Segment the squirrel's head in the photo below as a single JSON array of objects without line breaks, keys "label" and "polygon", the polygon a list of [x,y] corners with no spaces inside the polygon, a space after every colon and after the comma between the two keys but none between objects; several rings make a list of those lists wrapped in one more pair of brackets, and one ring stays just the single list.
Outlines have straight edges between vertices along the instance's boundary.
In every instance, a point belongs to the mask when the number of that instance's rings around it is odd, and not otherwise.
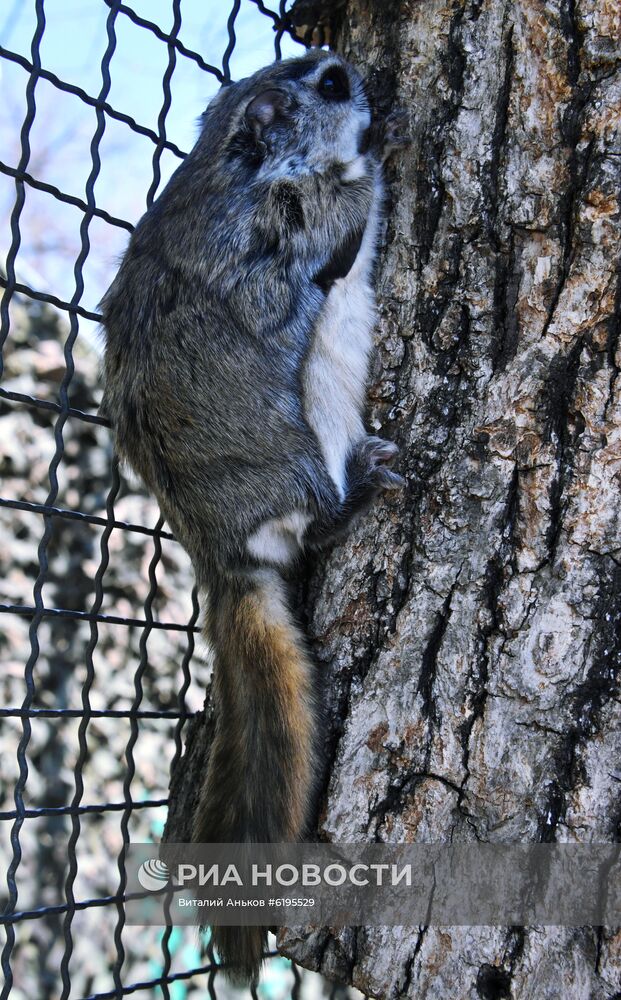
[{"label": "squirrel's head", "polygon": [[237,83],[223,88],[208,107],[203,119],[203,140],[208,140],[207,148],[217,142],[220,151],[225,136],[225,154],[231,167],[236,160],[248,164],[263,177],[291,176],[318,171],[336,164],[349,164],[366,151],[368,133],[371,122],[371,109],[361,75],[338,55],[321,50],[312,50],[300,58],[276,63]]}]

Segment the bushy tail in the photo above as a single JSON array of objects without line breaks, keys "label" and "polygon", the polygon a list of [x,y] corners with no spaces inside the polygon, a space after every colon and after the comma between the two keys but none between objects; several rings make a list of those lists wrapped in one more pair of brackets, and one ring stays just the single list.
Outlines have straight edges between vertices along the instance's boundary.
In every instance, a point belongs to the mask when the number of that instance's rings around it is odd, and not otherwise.
[{"label": "bushy tail", "polygon": [[[214,683],[217,717],[207,776],[194,823],[193,838],[196,843],[272,843],[296,841],[304,834],[311,794],[314,727],[312,668],[303,648],[303,641],[287,609],[282,581],[275,571],[265,569],[247,577],[233,577],[218,581],[210,593],[206,635],[214,651]],[[248,982],[257,979],[266,938],[264,927],[215,927],[212,939],[222,960],[230,965],[232,978]]]}]

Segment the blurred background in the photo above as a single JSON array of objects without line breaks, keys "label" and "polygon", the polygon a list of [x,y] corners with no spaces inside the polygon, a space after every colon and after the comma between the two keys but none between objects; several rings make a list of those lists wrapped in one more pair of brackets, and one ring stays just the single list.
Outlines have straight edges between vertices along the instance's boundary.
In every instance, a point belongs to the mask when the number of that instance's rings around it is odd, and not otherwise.
[{"label": "blurred background", "polygon": [[[96,415],[101,395],[99,371],[101,340],[95,315],[134,225],[195,141],[199,116],[221,84],[205,63],[221,72],[228,45],[232,80],[245,76],[274,59],[275,40],[285,57],[303,51],[253,0],[233,4],[182,0],[180,26],[171,0],[135,0],[117,11],[104,134],[92,144],[98,127],[96,109],[83,98],[100,95],[111,2],[91,0],[38,0],[46,22],[39,49],[44,75],[36,78],[34,120],[24,128],[37,13],[35,0],[3,0],[0,13],[0,273],[44,297],[5,291],[2,319],[4,397],[0,398],[0,589],[0,658],[0,866],[4,872],[14,860],[17,900],[2,881],[0,903],[24,914],[11,931],[0,927],[13,975],[1,996],[31,1000],[124,995],[114,990],[205,965],[194,930],[126,927],[115,903],[85,906],[66,917],[68,885],[76,902],[102,901],[122,890],[117,862],[124,835],[138,842],[158,840],[164,827],[170,764],[183,745],[179,713],[200,711],[209,674],[208,655],[193,632],[192,571],[185,553],[172,538],[153,536],[160,512],[137,482],[114,481],[110,432],[103,424],[57,413],[65,391],[73,409]],[[140,989],[139,995],[159,997],[245,996],[213,973]],[[269,962],[257,993],[262,998],[289,998],[296,982],[289,962],[279,956]],[[301,970],[296,997],[355,996]],[[65,609],[69,615],[43,615],[35,631],[31,625],[37,585],[45,609]],[[88,177],[99,214],[85,224],[83,207]],[[15,787],[20,777],[25,819],[16,825]],[[106,507],[120,525],[103,538]],[[157,34],[173,33],[193,57]],[[65,512],[44,519],[39,504]],[[166,627],[143,628],[147,614]],[[31,722],[29,734],[21,707],[25,700]],[[162,81],[169,74],[170,108]],[[29,175],[16,186],[16,168]],[[78,872],[69,870],[74,853]]]}]

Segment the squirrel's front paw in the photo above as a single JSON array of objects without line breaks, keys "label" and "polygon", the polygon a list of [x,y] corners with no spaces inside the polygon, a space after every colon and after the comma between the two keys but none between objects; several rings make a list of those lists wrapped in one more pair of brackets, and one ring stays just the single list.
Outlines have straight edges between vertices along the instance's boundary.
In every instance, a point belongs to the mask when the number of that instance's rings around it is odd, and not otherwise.
[{"label": "squirrel's front paw", "polygon": [[402,148],[410,144],[411,140],[409,132],[409,114],[403,109],[399,108],[393,110],[387,115],[382,124],[383,137],[382,148],[382,153],[384,160],[395,150]]},{"label": "squirrel's front paw", "polygon": [[405,479],[391,468],[399,453],[397,445],[392,442],[374,436],[370,436],[359,446],[367,468],[369,479],[379,489],[387,489],[392,490],[402,488],[405,484]]}]

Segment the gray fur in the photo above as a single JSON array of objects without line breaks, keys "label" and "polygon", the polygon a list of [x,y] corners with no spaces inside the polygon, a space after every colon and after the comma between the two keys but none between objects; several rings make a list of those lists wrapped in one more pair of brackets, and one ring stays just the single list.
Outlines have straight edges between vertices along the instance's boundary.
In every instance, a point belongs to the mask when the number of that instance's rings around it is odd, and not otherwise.
[{"label": "gray fur", "polygon": [[[335,55],[315,50],[300,59],[275,64],[223,90],[206,109],[198,142],[134,232],[118,275],[103,300],[106,345],[104,409],[114,424],[118,449],[158,497],[163,513],[193,560],[199,584],[212,594],[206,634],[215,646],[219,724],[213,763],[234,752],[238,759],[221,784],[211,768],[195,831],[196,839],[289,839],[303,835],[305,806],[298,804],[295,818],[283,816],[288,801],[310,798],[313,708],[308,689],[308,670],[293,624],[281,613],[273,623],[265,588],[265,568],[291,562],[305,544],[321,544],[340,532],[380,489],[397,486],[400,478],[388,469],[397,450],[365,433],[361,415],[374,302],[370,286],[381,194],[381,129],[371,125],[371,110],[360,74]],[[267,787],[281,787],[269,816],[249,807],[257,792],[244,784],[246,774],[262,772]],[[258,677],[243,725],[239,709],[248,685],[234,680],[235,664],[252,671],[256,651]],[[256,975],[256,961],[242,936],[235,944],[223,943],[247,978]],[[278,736],[272,736],[274,684],[295,692],[297,710],[280,709]],[[227,639],[233,627],[251,630],[255,649]],[[217,788],[228,809],[212,808],[206,798]],[[326,92],[328,70],[344,93]],[[347,323],[341,322],[347,301],[357,304]],[[356,355],[351,371],[338,370]],[[290,758],[279,763],[277,746]],[[319,399],[312,380],[323,387]]]}]

